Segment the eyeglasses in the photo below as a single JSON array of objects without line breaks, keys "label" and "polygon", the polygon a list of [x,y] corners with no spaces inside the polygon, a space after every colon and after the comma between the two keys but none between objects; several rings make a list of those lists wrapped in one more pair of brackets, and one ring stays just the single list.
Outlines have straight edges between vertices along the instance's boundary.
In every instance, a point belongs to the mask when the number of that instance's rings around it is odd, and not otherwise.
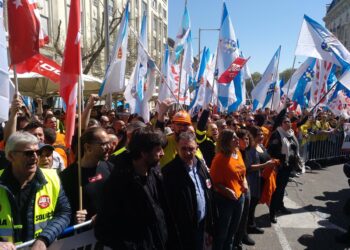
[{"label": "eyeglasses", "polygon": [[23,155],[27,156],[25,157],[30,157],[34,156],[34,154],[38,156],[39,154],[39,150],[27,150],[25,151],[12,151],[14,152],[23,153]]},{"label": "eyeglasses", "polygon": [[247,122],[251,122],[252,123],[256,121],[254,120],[250,119],[252,120],[247,120]]},{"label": "eyeglasses", "polygon": [[283,123],[292,123],[289,121],[283,121]]},{"label": "eyeglasses", "polygon": [[96,142],[92,143],[92,144],[98,145],[104,148],[108,147],[110,143],[110,141],[106,141],[108,142]]},{"label": "eyeglasses", "polygon": [[198,149],[197,148],[191,147],[181,147],[181,149],[180,147],[181,151],[194,152]]}]

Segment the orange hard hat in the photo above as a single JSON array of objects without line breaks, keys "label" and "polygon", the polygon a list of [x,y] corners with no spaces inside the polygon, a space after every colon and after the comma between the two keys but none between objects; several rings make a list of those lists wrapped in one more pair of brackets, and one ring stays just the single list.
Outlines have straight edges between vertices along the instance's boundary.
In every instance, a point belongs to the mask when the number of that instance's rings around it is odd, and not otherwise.
[{"label": "orange hard hat", "polygon": [[175,114],[172,119],[172,122],[177,123],[185,123],[190,125],[192,124],[190,115],[185,110],[181,110],[176,113]]}]

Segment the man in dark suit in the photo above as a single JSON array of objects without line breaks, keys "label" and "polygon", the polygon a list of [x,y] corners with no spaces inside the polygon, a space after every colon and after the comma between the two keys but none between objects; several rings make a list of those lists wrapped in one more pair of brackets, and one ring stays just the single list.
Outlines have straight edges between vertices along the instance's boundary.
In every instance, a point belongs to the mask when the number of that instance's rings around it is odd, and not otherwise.
[{"label": "man in dark suit", "polygon": [[168,163],[162,170],[164,178],[164,184],[172,213],[174,215],[181,242],[184,249],[203,249],[204,238],[205,232],[212,236],[214,220],[216,214],[212,196],[212,186],[207,167],[204,161],[195,156],[196,151],[198,146],[196,142],[194,133],[189,132],[182,132],[178,137],[176,145],[178,153],[174,160]]}]

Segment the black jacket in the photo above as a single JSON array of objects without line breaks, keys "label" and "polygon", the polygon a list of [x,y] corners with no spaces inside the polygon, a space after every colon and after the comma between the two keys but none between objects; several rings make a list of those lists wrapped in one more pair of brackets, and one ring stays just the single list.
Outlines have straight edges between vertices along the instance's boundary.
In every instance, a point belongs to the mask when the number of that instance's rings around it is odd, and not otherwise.
[{"label": "black jacket", "polygon": [[114,169],[104,188],[103,199],[101,209],[97,214],[95,228],[95,236],[101,243],[114,249],[122,250],[126,249],[139,250],[150,250],[156,249],[162,250],[168,248],[168,237],[172,237],[177,233],[172,229],[174,222],[168,212],[168,208],[162,184],[162,176],[158,167],[150,169],[147,179],[136,174],[132,166],[132,161],[128,152],[124,152],[123,154],[119,155]]},{"label": "black jacket", "polygon": [[[8,192],[8,196],[11,207],[14,224],[20,224],[27,225],[22,230],[27,230],[23,233],[20,229],[15,231],[14,239],[16,242],[20,241],[24,242],[32,239],[34,232],[34,207],[36,191],[40,190],[47,182],[40,168],[38,167],[35,175],[31,183],[33,186],[33,191],[31,191],[27,202],[28,206],[25,212],[27,215],[27,221],[21,221],[21,212],[18,207],[13,192],[22,192],[18,190],[19,187],[16,180],[11,171],[11,167],[5,169],[0,178],[0,188],[4,188]],[[71,213],[71,208],[62,186],[61,186],[53,218],[48,223],[38,237],[44,241],[46,245],[50,245],[63,231],[69,224]],[[22,238],[25,234],[26,238]]]},{"label": "black jacket", "polygon": [[[109,177],[113,169],[112,163],[105,161],[99,161],[96,167],[92,168],[81,168],[81,173],[83,209],[87,210],[86,220],[90,219],[96,214],[99,207],[101,203],[101,197],[103,190],[104,184]],[[59,174],[61,181],[63,187],[72,209],[71,225],[75,224],[75,217],[76,213],[79,209],[79,193],[78,170],[78,164],[75,162],[69,166],[63,171]]]},{"label": "black jacket", "polygon": [[[185,165],[178,155],[177,155],[174,160],[167,164],[162,170],[164,178],[164,184],[166,189],[166,193],[169,200],[171,211],[175,218],[176,224],[179,232],[181,243],[184,249],[195,249],[196,235],[198,227],[196,189],[194,184],[186,169]],[[214,223],[217,216],[217,212],[216,207],[213,202],[213,197],[210,177],[205,164],[203,161],[197,158],[197,163],[199,167],[199,171],[198,172],[204,182],[203,188],[204,187],[206,203],[205,231],[213,236]]]}]

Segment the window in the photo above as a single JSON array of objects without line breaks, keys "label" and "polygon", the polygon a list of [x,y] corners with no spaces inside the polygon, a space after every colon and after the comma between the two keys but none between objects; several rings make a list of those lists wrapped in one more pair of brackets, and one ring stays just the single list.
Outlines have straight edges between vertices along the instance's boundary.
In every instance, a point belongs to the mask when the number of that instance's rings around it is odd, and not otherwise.
[{"label": "window", "polygon": [[164,29],[163,36],[166,37],[168,36],[167,31],[167,26],[168,25],[164,24]]},{"label": "window", "polygon": [[158,24],[159,24],[158,31],[158,36],[161,37],[162,35],[162,24],[161,19],[159,19]]},{"label": "window", "polygon": [[135,9],[137,10],[139,7],[139,1],[137,0],[135,0]]},{"label": "window", "polygon": [[158,22],[157,18],[153,13],[153,22],[151,23],[153,23],[152,27],[152,31],[156,32],[157,34]]},{"label": "window", "polygon": [[142,9],[141,7],[142,15],[144,15],[142,14],[146,12],[146,14],[148,10],[146,9],[148,8],[147,3],[146,4],[143,0],[142,3]]},{"label": "window", "polygon": [[92,36],[95,40],[99,31],[98,30],[98,22],[97,18],[93,18],[92,21],[92,31],[91,29]]},{"label": "window", "polygon": [[138,15],[135,19],[135,29],[138,30],[139,30],[139,19]]},{"label": "window", "polygon": [[41,20],[40,19],[41,23],[41,24],[43,31],[44,29],[44,33],[48,35],[50,34],[49,25],[49,18],[47,16],[41,15],[40,14]]},{"label": "window", "polygon": [[153,37],[152,48],[152,50],[156,50],[157,48],[157,41],[156,37]]},{"label": "window", "polygon": [[108,6],[107,13],[108,11],[108,16],[111,17],[113,16],[113,11],[114,5],[113,1],[108,1]]},{"label": "window", "polygon": [[167,12],[164,8],[163,11],[163,18],[165,18],[166,20],[167,16]]},{"label": "window", "polygon": [[49,4],[48,0],[44,0],[46,1],[43,1],[41,10],[40,19],[42,27],[46,35],[51,36],[50,29],[49,8]]},{"label": "window", "polygon": [[154,0],[152,2],[152,6],[156,11],[157,9],[157,2],[158,1]]}]

